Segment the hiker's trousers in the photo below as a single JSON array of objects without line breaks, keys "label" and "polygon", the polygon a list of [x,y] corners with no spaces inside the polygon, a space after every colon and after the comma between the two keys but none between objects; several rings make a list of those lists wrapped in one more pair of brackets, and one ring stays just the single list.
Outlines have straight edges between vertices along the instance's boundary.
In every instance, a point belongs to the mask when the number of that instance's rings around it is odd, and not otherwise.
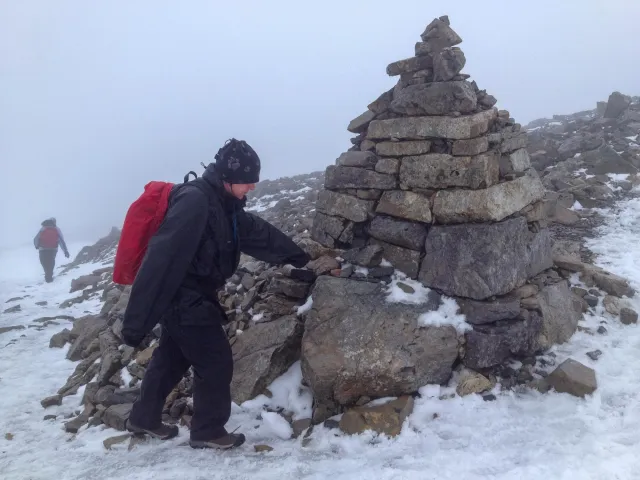
[{"label": "hiker's trousers", "polygon": [[39,259],[44,271],[46,281],[51,282],[53,278],[53,273],[55,266],[55,261],[57,253],[57,249],[39,249]]},{"label": "hiker's trousers", "polygon": [[140,397],[133,405],[129,420],[138,427],[149,429],[157,428],[161,423],[162,411],[167,396],[181,379],[191,365],[193,368],[194,374],[193,399],[193,416],[191,422],[191,440],[210,440],[221,437],[227,433],[224,427],[230,417],[231,407],[231,399],[230,386],[233,373],[233,358],[231,348],[226,335],[220,323],[203,326],[187,326],[174,322],[175,318],[163,323],[160,341],[152,356],[150,363],[142,381]]}]

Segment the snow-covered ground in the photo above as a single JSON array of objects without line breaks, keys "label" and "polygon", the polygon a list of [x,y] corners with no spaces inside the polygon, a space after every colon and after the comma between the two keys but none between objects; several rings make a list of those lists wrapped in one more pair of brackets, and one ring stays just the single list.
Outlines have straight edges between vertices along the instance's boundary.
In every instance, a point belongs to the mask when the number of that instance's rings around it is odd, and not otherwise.
[{"label": "snow-covered ground", "polygon": [[[301,371],[298,363],[272,385],[273,398],[261,397],[234,408],[229,427],[246,432],[249,442],[237,451],[224,452],[196,451],[180,445],[189,437],[184,427],[179,437],[167,442],[153,441],[128,451],[126,443],[105,451],[102,440],[122,433],[102,427],[81,430],[75,437],[63,431],[63,417],[77,409],[82,392],[66,398],[61,406],[43,410],[39,400],[56,392],[76,366],[65,359],[66,349],[49,349],[49,338],[69,323],[48,327],[42,331],[31,328],[0,334],[0,478],[13,479],[281,479],[511,479],[640,479],[640,326],[623,326],[598,307],[598,315],[587,315],[581,325],[594,331],[605,321],[608,335],[577,332],[569,343],[555,348],[558,362],[570,356],[596,369],[599,389],[584,401],[565,394],[542,394],[532,391],[497,393],[497,400],[487,403],[478,395],[440,400],[441,395],[455,392],[455,386],[423,386],[414,411],[397,439],[376,438],[373,434],[349,437],[323,427],[315,429],[310,443],[303,447],[301,438],[289,441],[289,424],[276,414],[262,413],[264,405],[285,405],[300,419],[308,415],[311,399],[308,391],[300,386]],[[90,264],[44,285],[33,250],[0,255],[1,311],[16,303],[4,304],[9,297],[31,295],[20,302],[23,310],[16,314],[0,314],[0,327],[19,324],[29,325],[34,318],[64,313],[76,316],[99,309],[97,301],[81,303],[61,312],[57,304],[71,296],[68,292],[71,279],[98,267]],[[600,255],[598,263],[613,272],[630,278],[634,287],[640,290],[640,200],[634,199],[609,216],[609,223],[601,228],[601,237],[590,242],[590,247]],[[255,453],[253,446],[264,442],[275,449],[270,453]],[[604,352],[596,363],[584,355],[597,347]],[[640,311],[640,297],[629,300],[635,309]],[[42,421],[44,414],[57,414],[57,420]],[[34,304],[46,300],[47,307]]]}]

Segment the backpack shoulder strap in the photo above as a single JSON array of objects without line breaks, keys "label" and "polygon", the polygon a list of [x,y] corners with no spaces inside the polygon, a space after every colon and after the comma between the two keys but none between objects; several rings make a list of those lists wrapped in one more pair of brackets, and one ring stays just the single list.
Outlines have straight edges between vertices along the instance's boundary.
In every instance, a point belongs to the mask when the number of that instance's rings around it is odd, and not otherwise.
[{"label": "backpack shoulder strap", "polygon": [[188,183],[189,181],[189,176],[192,175],[194,176],[194,179],[196,179],[198,178],[197,174],[193,171],[189,171],[184,177],[184,183]]}]

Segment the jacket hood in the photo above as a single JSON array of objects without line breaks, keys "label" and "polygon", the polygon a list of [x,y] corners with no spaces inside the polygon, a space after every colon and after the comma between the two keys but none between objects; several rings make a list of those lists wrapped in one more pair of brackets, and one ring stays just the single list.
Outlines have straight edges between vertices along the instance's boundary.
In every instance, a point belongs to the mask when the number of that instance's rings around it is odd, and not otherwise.
[{"label": "jacket hood", "polygon": [[211,163],[206,167],[205,172],[201,175],[208,185],[212,187],[219,197],[226,209],[233,210],[240,208],[244,208],[246,204],[246,196],[243,200],[238,199],[230,194],[225,190],[222,178],[217,169],[215,164]]},{"label": "jacket hood", "polygon": [[45,220],[41,223],[41,226],[46,227],[55,227],[56,225],[56,219],[54,218],[50,218]]}]

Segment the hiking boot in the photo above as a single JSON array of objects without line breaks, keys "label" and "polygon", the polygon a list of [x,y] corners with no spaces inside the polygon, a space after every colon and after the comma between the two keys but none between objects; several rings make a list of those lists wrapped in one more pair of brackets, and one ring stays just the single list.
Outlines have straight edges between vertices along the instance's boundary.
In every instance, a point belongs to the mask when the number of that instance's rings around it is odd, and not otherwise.
[{"label": "hiking boot", "polygon": [[147,429],[141,428],[131,424],[131,423],[128,419],[126,422],[126,429],[130,432],[136,434],[146,434],[154,438],[162,440],[167,440],[173,438],[177,436],[179,432],[179,428],[174,425],[170,425],[163,423],[158,427],[154,429]]},{"label": "hiking boot", "polygon": [[190,440],[189,444],[193,448],[203,449],[207,448],[214,449],[222,449],[222,450],[234,448],[241,446],[245,441],[245,436],[242,434],[229,433],[216,439],[202,441],[194,440]]}]

